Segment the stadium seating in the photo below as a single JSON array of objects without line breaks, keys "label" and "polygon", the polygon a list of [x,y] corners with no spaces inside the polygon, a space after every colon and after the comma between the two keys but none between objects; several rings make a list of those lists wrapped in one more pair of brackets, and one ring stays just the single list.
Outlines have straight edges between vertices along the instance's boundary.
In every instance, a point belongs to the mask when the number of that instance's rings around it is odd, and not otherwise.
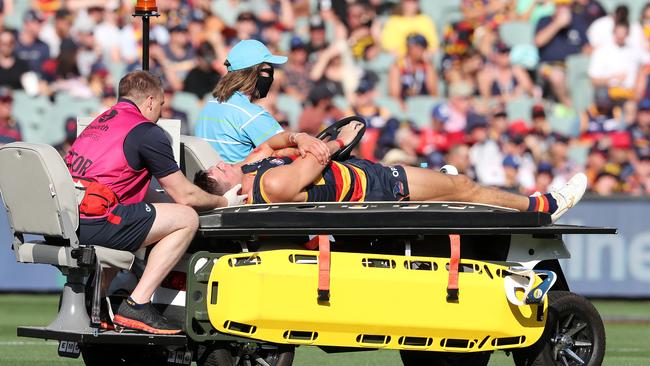
[{"label": "stadium seating", "polygon": [[23,140],[32,142],[36,142],[50,144],[56,144],[60,142],[60,135],[50,136],[51,130],[48,125],[55,122],[52,119],[52,114],[53,106],[49,99],[45,96],[40,96],[32,97],[20,90],[16,90],[13,95],[14,101],[12,115],[14,115],[20,126]]},{"label": "stadium seating", "polygon": [[531,110],[534,103],[533,99],[525,95],[522,95],[517,98],[509,101],[506,104],[506,112],[509,120],[512,121],[516,120],[521,119],[525,121],[529,121],[531,117]]},{"label": "stadium seating", "polygon": [[588,70],[590,62],[589,55],[577,54],[569,56],[566,60],[567,74],[567,84],[570,91],[570,95],[573,102],[574,108],[576,111],[581,112],[587,109],[593,100],[594,92],[592,83],[588,75]]},{"label": "stadium seating", "polygon": [[407,99],[406,102],[407,109],[406,113],[406,117],[413,122],[419,127],[428,126],[431,122],[431,113],[435,105],[439,102],[436,98],[429,96],[412,96]]},{"label": "stadium seating", "polygon": [[279,94],[277,98],[276,105],[279,110],[287,114],[291,128],[297,128],[298,122],[299,117],[302,112],[302,106],[300,101],[294,97],[288,94]]},{"label": "stadium seating", "polygon": [[502,41],[511,47],[518,45],[525,44],[533,44],[533,36],[534,30],[529,22],[509,22],[500,25],[499,30],[499,35]]},{"label": "stadium seating", "polygon": [[386,108],[394,118],[401,119],[405,118],[406,114],[401,108],[399,102],[391,97],[385,96],[383,97],[379,97],[375,98],[375,103],[379,106]]},{"label": "stadium seating", "polygon": [[188,119],[187,123],[190,131],[194,131],[194,125],[196,121],[201,110],[201,106],[198,98],[195,94],[186,92],[176,92],[173,97],[171,101],[171,106],[175,109],[182,112],[186,113]]}]

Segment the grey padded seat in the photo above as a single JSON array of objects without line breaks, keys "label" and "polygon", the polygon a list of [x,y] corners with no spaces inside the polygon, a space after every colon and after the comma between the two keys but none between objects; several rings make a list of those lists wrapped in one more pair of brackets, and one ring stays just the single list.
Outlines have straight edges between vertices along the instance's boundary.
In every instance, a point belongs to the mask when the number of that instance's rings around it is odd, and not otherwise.
[{"label": "grey padded seat", "polygon": [[222,159],[213,147],[206,141],[198,137],[183,135],[181,135],[182,156],[181,161],[181,168],[186,177],[192,182],[196,173],[201,170],[205,170],[223,160]]},{"label": "grey padded seat", "polygon": [[[13,248],[18,262],[29,263],[42,263],[57,266],[67,278],[62,293],[60,311],[56,318],[47,328],[52,330],[71,331],[89,331],[90,319],[85,308],[85,292],[84,285],[90,272],[94,270],[101,273],[101,268],[109,267],[130,270],[134,263],[135,257],[132,253],[95,246],[95,253],[97,260],[94,267],[81,267],[73,256],[73,252],[79,248],[80,244],[76,233],[79,223],[78,201],[77,192],[67,168],[58,152],[50,145],[34,143],[15,142],[0,147],[0,190],[7,213],[9,224],[14,236]],[[58,238],[56,245],[44,241],[24,241],[24,233]]]},{"label": "grey padded seat", "polygon": [[[3,146],[0,150],[0,166],[4,174],[0,174],[0,189],[8,215],[10,227],[14,233],[42,235],[62,238],[69,241],[70,246],[57,246],[46,244],[42,241],[14,243],[17,261],[27,263],[43,263],[69,267],[77,267],[76,260],[70,256],[70,252],[79,245],[76,233],[79,221],[78,204],[75,190],[71,177],[65,164],[57,151],[51,145],[31,143],[17,142]],[[96,254],[103,267],[115,267],[129,270],[133,264],[134,258],[133,253],[96,246]]]}]

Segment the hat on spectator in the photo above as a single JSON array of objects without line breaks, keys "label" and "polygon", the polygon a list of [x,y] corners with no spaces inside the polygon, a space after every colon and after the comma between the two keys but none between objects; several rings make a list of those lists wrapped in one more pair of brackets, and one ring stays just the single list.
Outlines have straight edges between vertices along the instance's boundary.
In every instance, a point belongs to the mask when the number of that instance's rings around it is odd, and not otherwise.
[{"label": "hat on spectator", "polygon": [[472,95],[473,91],[473,87],[468,82],[460,81],[459,82],[455,82],[450,85],[449,90],[449,96],[452,97],[469,97]]},{"label": "hat on spectator", "polygon": [[511,49],[510,48],[507,44],[501,41],[498,41],[494,46],[494,48],[493,48],[496,53],[506,53],[510,52]]},{"label": "hat on spectator", "polygon": [[474,129],[479,128],[486,128],[488,125],[487,119],[482,115],[470,112],[467,117],[466,133],[471,133]]},{"label": "hat on spectator", "polygon": [[507,118],[507,113],[505,109],[501,107],[497,107],[492,113],[492,118]]},{"label": "hat on spectator", "polygon": [[330,99],[334,97],[334,93],[327,88],[326,86],[322,85],[316,85],[310,90],[307,98],[313,106],[314,105],[318,104],[321,100]]},{"label": "hat on spectator", "polygon": [[448,103],[442,103],[435,106],[432,111],[432,118],[436,120],[437,121],[444,123],[449,119],[449,108],[447,104]]},{"label": "hat on spectator", "polygon": [[227,66],[227,71],[235,71],[251,67],[262,63],[279,64],[285,64],[288,58],[284,56],[272,55],[268,48],[263,44],[256,40],[242,40],[233,47],[228,54],[225,65]]},{"label": "hat on spectator", "polygon": [[511,155],[507,155],[504,159],[502,163],[503,167],[510,167],[516,169],[518,169],[520,165],[519,158],[515,156]]},{"label": "hat on spectator", "polygon": [[178,24],[172,27],[169,31],[170,35],[171,33],[182,32],[186,32],[188,31],[187,27],[184,24],[180,23],[182,24]]},{"label": "hat on spectator", "polygon": [[58,10],[57,10],[55,14],[55,19],[65,19],[72,20],[72,13],[66,8],[62,8]]},{"label": "hat on spectator", "polygon": [[548,174],[552,176],[553,170],[553,168],[551,164],[547,162],[543,161],[539,163],[537,167],[537,174],[541,174],[544,173]]},{"label": "hat on spectator", "polygon": [[418,45],[424,48],[428,48],[428,43],[426,39],[422,34],[417,33],[413,33],[407,36],[407,46],[416,45]]},{"label": "hat on spectator", "polygon": [[363,74],[359,81],[356,91],[356,93],[362,94],[374,89],[377,81],[379,77],[373,72],[366,69]]},{"label": "hat on spectator", "polygon": [[518,135],[523,136],[527,135],[530,131],[530,128],[526,122],[522,119],[518,119],[518,120],[513,121],[508,128],[510,134],[513,135]]},{"label": "hat on spectator", "polygon": [[28,11],[27,11],[23,17],[23,21],[26,22],[35,21],[40,22],[44,21],[44,20],[43,16],[37,11],[32,9]]},{"label": "hat on spectator", "polygon": [[569,140],[570,140],[569,137],[557,132],[555,132],[551,134],[550,139],[551,143],[559,143],[568,144]]},{"label": "hat on spectator", "polygon": [[637,106],[638,110],[649,111],[650,111],[650,98],[647,97],[640,100]]},{"label": "hat on spectator", "polygon": [[542,118],[546,118],[546,114],[545,111],[544,106],[540,104],[537,104],[533,106],[531,112],[531,118],[533,119]]},{"label": "hat on spectator", "polygon": [[618,131],[610,133],[611,144],[612,148],[627,149],[631,148],[632,144],[631,138],[629,134],[625,131]]},{"label": "hat on spectator", "polygon": [[241,13],[237,16],[237,21],[256,21],[257,19],[254,13],[246,11]]},{"label": "hat on spectator", "polygon": [[310,30],[324,29],[325,27],[325,25],[321,17],[316,15],[315,15],[311,17],[309,23]]},{"label": "hat on spectator", "polygon": [[0,101],[12,101],[13,99],[13,93],[11,89],[5,86],[0,86]]},{"label": "hat on spectator", "polygon": [[293,36],[290,41],[290,50],[293,51],[297,49],[306,49],[306,44],[302,39],[301,37],[297,36]]}]

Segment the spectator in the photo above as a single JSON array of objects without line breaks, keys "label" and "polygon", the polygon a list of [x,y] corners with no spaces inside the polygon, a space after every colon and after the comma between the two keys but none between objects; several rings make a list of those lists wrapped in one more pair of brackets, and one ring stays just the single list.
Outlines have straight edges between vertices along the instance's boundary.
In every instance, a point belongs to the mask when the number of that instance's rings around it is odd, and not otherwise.
[{"label": "spectator", "polygon": [[422,95],[430,95],[434,96],[438,94],[437,87],[438,79],[437,74],[432,65],[426,58],[425,54],[427,47],[427,40],[423,35],[416,33],[408,36],[407,41],[407,50],[406,55],[402,57],[395,63],[391,67],[389,73],[389,92],[392,97],[400,101],[403,109],[405,109],[405,102],[408,97]]},{"label": "spectator", "polygon": [[517,157],[509,155],[503,159],[502,164],[504,175],[504,182],[501,188],[507,191],[514,193],[522,193],[522,189],[518,181],[518,172],[520,164],[519,163]]},{"label": "spectator", "polygon": [[465,144],[457,144],[453,145],[446,156],[445,163],[446,164],[452,165],[457,168],[457,169],[460,174],[464,174],[472,178],[475,176],[470,160],[469,155],[469,147]]},{"label": "spectator", "polygon": [[541,162],[537,167],[537,171],[535,177],[535,185],[533,189],[528,192],[534,194],[537,192],[547,192],[551,190],[550,187],[554,177],[553,176],[552,167],[549,163],[545,162]]},{"label": "spectator", "polygon": [[173,97],[174,91],[170,89],[164,89],[164,103],[161,110],[161,114],[160,118],[165,119],[175,119],[180,120],[180,133],[184,135],[189,135],[190,133],[188,117],[186,113],[175,108],[172,104]]},{"label": "spectator", "polygon": [[602,149],[598,147],[598,144],[594,144],[590,149],[588,153],[585,168],[585,173],[588,179],[588,186],[593,187],[596,181],[598,174],[604,169],[607,164],[608,159],[607,156],[607,150]]},{"label": "spectator", "polygon": [[640,54],[639,49],[626,42],[629,34],[629,27],[628,23],[622,22],[614,24],[613,35],[613,43],[606,43],[596,49],[592,55],[588,73],[595,88],[603,88],[608,90],[610,95],[618,99],[631,99],[637,78],[637,74],[640,62]]},{"label": "spectator", "polygon": [[239,15],[243,13],[250,13],[257,17],[259,17],[264,20],[274,19],[275,16],[272,12],[267,1],[259,0],[213,0],[211,9],[213,13],[219,17],[226,25],[231,27],[235,25]]},{"label": "spectator", "polygon": [[644,43],[643,29],[639,23],[635,21],[631,22],[629,18],[629,8],[625,5],[618,5],[611,15],[603,16],[592,23],[587,32],[589,43],[595,50],[605,45],[618,43],[615,38],[616,38],[615,24],[629,24],[629,34],[625,42],[630,47],[638,52],[642,51]]},{"label": "spectator", "polygon": [[581,118],[581,131],[588,137],[592,139],[598,139],[602,134],[616,130],[621,127],[621,116],[620,107],[616,106],[612,100],[607,89],[603,88],[595,90],[594,104],[582,113]]},{"label": "spectator", "polygon": [[384,26],[381,33],[381,44],[383,49],[397,55],[402,56],[407,53],[407,39],[410,34],[415,33],[421,34],[426,40],[427,47],[426,51],[433,53],[437,52],[439,41],[434,21],[429,16],[421,13],[418,0],[401,0],[398,6],[397,12],[389,17]]},{"label": "spectator", "polygon": [[525,136],[516,129],[511,129],[509,132],[508,137],[502,139],[502,152],[504,156],[513,156],[519,164],[517,179],[523,191],[527,192],[533,189],[535,184],[534,178],[537,165],[532,155],[528,150],[528,147],[525,143]]},{"label": "spectator", "polygon": [[0,31],[0,86],[7,86],[12,89],[24,89],[20,78],[29,71],[29,67],[25,61],[15,58],[15,37],[13,32],[5,29]]},{"label": "spectator", "polygon": [[401,123],[394,136],[395,148],[387,151],[382,160],[382,164],[389,165],[402,164],[414,166],[418,166],[423,160],[418,157],[417,150],[420,139],[419,132],[412,123],[407,122],[405,123]]},{"label": "spectator", "polygon": [[240,13],[237,17],[237,20],[235,24],[236,36],[232,41],[232,44],[242,40],[251,39],[260,39],[260,30],[257,23],[257,19],[253,13],[248,11]]},{"label": "spectator", "polygon": [[313,136],[329,125],[343,117],[343,112],[334,106],[332,101],[334,93],[328,89],[323,87],[315,86],[310,91],[307,99],[309,104],[303,110],[299,118],[298,127],[298,131],[306,133]]},{"label": "spectator", "polygon": [[638,104],[636,117],[634,123],[628,128],[631,138],[633,146],[638,156],[650,156],[650,99],[643,99]]},{"label": "spectator", "polygon": [[650,155],[641,155],[638,160],[635,166],[634,176],[629,180],[630,184],[629,190],[631,194],[637,195],[641,195],[650,196]]},{"label": "spectator", "polygon": [[487,63],[484,69],[478,73],[478,81],[480,93],[482,97],[487,99],[496,98],[501,102],[506,102],[525,94],[532,95],[533,84],[526,70],[519,66],[515,66],[510,63],[510,47],[502,42],[498,42],[495,46],[491,58],[491,62]]},{"label": "spectator", "polygon": [[613,172],[605,170],[599,173],[592,188],[593,192],[601,196],[611,196],[621,191],[619,176]]},{"label": "spectator", "polygon": [[42,74],[42,65],[50,56],[49,47],[38,38],[44,19],[41,14],[33,10],[29,10],[23,17],[23,26],[16,39],[16,46],[15,50],[17,58],[26,62],[30,70],[39,74]]},{"label": "spectator", "polygon": [[540,19],[547,16],[551,16],[554,12],[554,0],[518,0],[516,7],[516,12],[518,19],[528,21],[534,28]]},{"label": "spectator", "polygon": [[214,66],[216,59],[216,54],[214,48],[209,44],[211,43],[203,42],[196,51],[196,66],[190,70],[187,76],[184,80],[183,91],[191,93],[197,96],[197,98],[202,99],[213,90],[220,78],[220,74],[216,70]]},{"label": "spectator", "polygon": [[350,51],[344,40],[339,40],[331,45],[320,53],[310,73],[310,78],[314,83],[316,88],[327,88],[336,95],[344,95],[348,101],[352,99],[352,94],[358,81],[358,77],[360,70],[354,66]]},{"label": "spectator", "polygon": [[281,86],[284,93],[288,94],[303,102],[307,99],[305,91],[311,89],[313,83],[309,77],[309,73],[312,68],[312,63],[308,60],[307,45],[300,37],[294,36],[290,42],[290,52],[287,64],[283,67],[284,73],[284,84]]},{"label": "spectator", "polygon": [[[447,133],[444,128],[444,124],[449,120],[449,106],[446,104],[439,104],[432,109],[431,125],[421,129],[421,140],[419,149],[419,153],[428,157],[429,161],[443,161],[443,155],[448,152],[451,145]],[[432,168],[436,167],[434,163]]]},{"label": "spectator", "polygon": [[352,53],[356,60],[365,60],[372,59],[378,55],[381,50],[379,44],[380,31],[379,22],[373,22],[376,15],[373,9],[369,4],[359,3],[353,3],[348,6],[345,22],[347,26],[348,40]]},{"label": "spectator", "polygon": [[504,174],[504,167],[498,164],[494,164],[495,161],[503,161],[504,158],[496,141],[491,139],[488,134],[488,122],[486,118],[480,115],[474,114],[470,114],[467,119],[466,133],[469,141],[472,144],[469,151],[470,161],[474,168],[477,181],[484,185],[499,186],[504,186],[506,182]]},{"label": "spectator", "polygon": [[569,138],[556,132],[553,136],[552,143],[550,147],[550,155],[554,173],[554,180],[552,184],[553,187],[560,187],[566,183],[570,178],[572,176],[581,170],[578,165],[573,160],[569,158],[568,152]]},{"label": "spectator", "polygon": [[463,82],[459,82],[449,85],[449,98],[447,102],[441,104],[447,107],[448,118],[444,125],[445,130],[448,134],[450,144],[455,144],[464,140],[464,131],[467,126],[467,121],[469,113],[473,113],[471,103],[471,97],[473,93],[473,88],[469,83]]},{"label": "spectator", "polygon": [[74,17],[72,13],[67,8],[61,8],[56,11],[53,23],[47,24],[41,28],[39,38],[48,45],[50,52],[50,57],[55,58],[58,56],[61,50],[61,46],[64,40],[68,40],[68,42],[72,42],[71,33],[72,24]]},{"label": "spectator", "polygon": [[19,123],[12,117],[13,97],[11,89],[0,85],[0,146],[4,144],[22,140]]},{"label": "spectator", "polygon": [[309,42],[307,45],[306,49],[309,56],[312,60],[317,59],[316,54],[318,54],[329,46],[326,36],[326,27],[324,22],[321,18],[317,16],[310,17],[309,30]]},{"label": "spectator", "polygon": [[163,47],[165,53],[165,57],[168,64],[164,66],[170,71],[167,75],[170,86],[175,90],[182,90],[183,85],[182,82],[186,77],[190,70],[195,67],[195,52],[189,42],[187,30],[184,26],[179,25],[170,30],[170,40],[168,44]]},{"label": "spectator", "polygon": [[541,18],[536,27],[535,44],[539,50],[541,64],[540,69],[541,76],[550,83],[554,95],[563,105],[570,106],[572,105],[566,85],[566,72],[564,62],[568,56],[582,52],[583,48],[587,43],[586,31],[588,26],[584,19],[572,11],[571,0],[556,0],[556,7],[554,15]]}]

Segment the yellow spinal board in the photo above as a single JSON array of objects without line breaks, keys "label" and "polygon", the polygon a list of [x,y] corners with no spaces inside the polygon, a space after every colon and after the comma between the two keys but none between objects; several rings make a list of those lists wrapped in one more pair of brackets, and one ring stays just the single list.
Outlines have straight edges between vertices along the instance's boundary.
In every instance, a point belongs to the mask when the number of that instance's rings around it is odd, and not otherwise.
[{"label": "yellow spinal board", "polygon": [[539,339],[544,328],[547,308],[546,303],[517,306],[508,302],[504,289],[504,278],[507,274],[507,266],[472,260],[461,260],[459,279],[459,302],[447,302],[448,259],[442,258],[331,252],[330,299],[326,304],[317,302],[318,252],[295,250],[274,250],[265,252],[228,255],[220,258],[213,267],[208,288],[208,311],[211,324],[220,332],[278,343],[330,346],[465,352],[486,351],[530,346]]}]

